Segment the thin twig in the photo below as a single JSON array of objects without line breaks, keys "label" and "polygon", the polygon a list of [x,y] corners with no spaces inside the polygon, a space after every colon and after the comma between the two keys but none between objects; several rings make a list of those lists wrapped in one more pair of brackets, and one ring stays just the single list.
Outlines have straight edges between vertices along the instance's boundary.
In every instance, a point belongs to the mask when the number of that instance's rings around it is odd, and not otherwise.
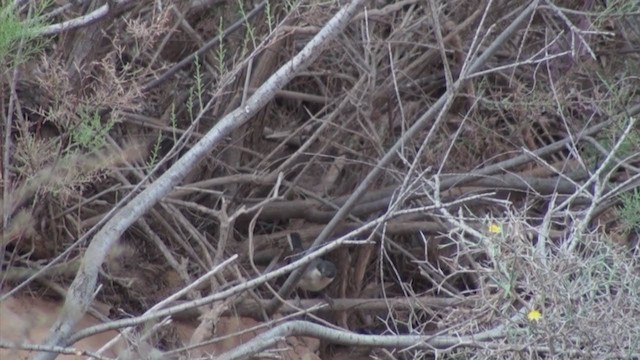
[{"label": "thin twig", "polygon": [[[387,152],[377,164],[361,182],[344,204],[314,241],[312,248],[325,243],[342,221],[346,218],[362,196],[367,192],[369,188],[396,156],[404,144],[418,135],[445,105],[449,99],[466,80],[466,76],[476,71],[483,66],[486,62],[508,38],[512,36],[524,20],[533,13],[537,6],[539,0],[534,0],[494,41],[481,56],[476,59],[468,68],[466,72],[455,82],[451,90],[438,99],[407,131]],[[287,298],[302,275],[304,269],[292,273],[283,285],[279,293],[282,298]],[[279,299],[275,298],[266,310],[268,314],[273,314],[280,305]],[[438,124],[434,124],[426,138],[431,138],[438,128]]]}]

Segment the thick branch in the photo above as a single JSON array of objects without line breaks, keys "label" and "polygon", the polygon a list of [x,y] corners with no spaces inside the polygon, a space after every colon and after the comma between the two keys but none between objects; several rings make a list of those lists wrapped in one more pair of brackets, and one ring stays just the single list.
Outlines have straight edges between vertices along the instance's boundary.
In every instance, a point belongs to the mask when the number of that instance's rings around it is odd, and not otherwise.
[{"label": "thick branch", "polygon": [[[146,189],[124,206],[95,236],[88,247],[77,275],[70,287],[61,315],[52,328],[45,342],[48,346],[65,345],[74,327],[88,309],[93,299],[99,270],[109,250],[124,232],[130,226],[181,181],[185,175],[205,157],[210,154],[212,149],[227,135],[248,121],[274,97],[276,93],[299,72],[307,67],[320,53],[322,47],[344,29],[364,0],[354,0],[336,14],[318,34],[293,58],[285,64],[273,75],[248,99],[243,108],[239,108],[227,115],[214,126],[201,141],[196,144],[168,170]],[[54,359],[56,354],[46,353],[39,353],[36,360]],[[205,108],[203,114],[211,107],[211,101]]]}]

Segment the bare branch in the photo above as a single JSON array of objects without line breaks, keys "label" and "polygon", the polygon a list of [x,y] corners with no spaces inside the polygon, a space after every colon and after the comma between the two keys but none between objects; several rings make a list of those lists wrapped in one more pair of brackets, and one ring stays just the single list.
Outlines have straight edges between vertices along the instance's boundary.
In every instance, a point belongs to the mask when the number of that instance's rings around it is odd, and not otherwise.
[{"label": "bare branch", "polygon": [[[164,196],[204,157],[209,154],[212,148],[229,133],[244,124],[275,96],[276,91],[278,91],[301,70],[307,67],[319,54],[321,48],[341,31],[362,4],[364,0],[354,0],[337,13],[315,37],[293,58],[284,65],[261,86],[247,101],[244,107],[236,109],[218,122],[201,141],[196,144],[180,159],[151,185],[122,208],[95,236],[87,249],[80,269],[69,290],[61,315],[51,329],[44,344],[51,345],[65,344],[74,326],[85,313],[93,300],[94,292],[96,288],[98,272],[109,250],[125,230]],[[48,353],[41,353],[36,356],[37,360],[51,359],[56,357]],[[200,116],[210,109],[212,99],[204,109]]]}]

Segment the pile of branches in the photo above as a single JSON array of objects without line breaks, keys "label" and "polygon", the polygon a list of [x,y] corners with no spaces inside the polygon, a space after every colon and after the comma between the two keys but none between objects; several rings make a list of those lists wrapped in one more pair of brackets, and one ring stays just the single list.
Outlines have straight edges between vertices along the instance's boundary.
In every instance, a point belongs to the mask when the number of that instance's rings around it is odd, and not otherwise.
[{"label": "pile of branches", "polygon": [[[272,328],[236,349],[220,348],[224,359],[247,357],[274,347],[286,336],[310,336],[323,340],[323,354],[349,352],[339,345],[358,346],[366,355],[402,358],[428,357],[443,353],[468,357],[639,357],[640,285],[639,263],[640,151],[638,75],[640,33],[639,6],[629,2],[622,12],[584,1],[484,1],[473,7],[464,1],[243,2],[195,1],[159,5],[120,0],[76,2],[39,8],[29,2],[16,2],[9,11],[38,25],[36,32],[15,43],[3,70],[3,193],[2,282],[4,299],[26,288],[65,299],[64,310],[44,345],[57,352],[94,332],[94,328],[72,333],[73,326],[97,298],[134,316],[113,313],[99,331],[117,329],[136,334],[162,352],[183,355],[221,334],[210,330],[226,317],[251,318]],[[198,322],[188,350],[169,341],[167,333],[139,335],[157,329],[140,325],[170,316]],[[336,265],[338,275],[322,293],[304,292],[296,287],[308,264],[319,257]],[[293,262],[289,234],[299,233],[308,252]]]}]

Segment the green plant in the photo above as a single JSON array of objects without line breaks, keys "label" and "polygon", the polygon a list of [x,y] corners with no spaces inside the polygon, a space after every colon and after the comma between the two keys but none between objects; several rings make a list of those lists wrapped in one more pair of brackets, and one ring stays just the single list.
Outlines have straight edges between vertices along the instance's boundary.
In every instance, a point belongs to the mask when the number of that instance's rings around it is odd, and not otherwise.
[{"label": "green plant", "polygon": [[73,145],[78,146],[92,150],[97,150],[103,147],[107,133],[108,133],[115,123],[113,119],[109,120],[103,126],[98,110],[91,111],[84,107],[80,107],[78,111],[78,115],[81,120],[76,128],[71,132],[72,144],[68,149],[73,149]]},{"label": "green plant", "polygon": [[16,51],[17,44],[22,41],[30,41],[39,35],[44,25],[42,21],[38,20],[38,16],[43,8],[47,6],[48,2],[41,3],[38,8],[29,12],[30,14],[26,19],[22,19],[17,15],[11,2],[3,2],[0,6],[0,63],[12,65],[8,68],[14,67],[16,63],[23,61],[31,54],[37,51],[38,46],[26,47],[21,48],[21,51]]},{"label": "green plant", "polygon": [[223,19],[221,16],[218,29],[219,37],[218,48],[215,55],[216,61],[216,69],[219,75],[224,74],[225,70],[225,66],[226,50],[223,37],[224,31],[224,24]]},{"label": "green plant", "polygon": [[198,57],[196,57],[194,61],[195,63],[195,71],[194,78],[196,83],[195,88],[195,94],[196,94],[199,106],[199,111],[203,111],[203,89],[204,87],[202,81],[201,65]]},{"label": "green plant", "polygon": [[193,111],[194,107],[194,90],[193,86],[189,88],[189,95],[187,99],[186,106],[186,108],[189,113],[189,119],[191,120],[195,119],[195,116]]},{"label": "green plant", "polygon": [[151,150],[150,156],[146,163],[147,163],[147,167],[151,169],[152,168],[157,164],[159,158],[162,139],[162,133],[158,131],[158,135],[153,147]]},{"label": "green plant", "polygon": [[240,15],[245,21],[245,26],[247,31],[245,39],[243,46],[243,55],[249,52],[247,48],[247,45],[250,41],[254,50],[257,46],[256,40],[255,29],[251,25],[248,18],[242,1],[238,0],[238,10]]},{"label": "green plant", "polygon": [[631,193],[624,193],[620,195],[622,205],[617,209],[617,213],[623,225],[626,232],[636,229],[640,228],[640,190],[636,189]]},{"label": "green plant", "polygon": [[177,136],[175,131],[178,127],[176,112],[175,103],[172,103],[171,109],[170,120],[172,127],[172,133],[173,141],[175,144],[178,140]]},{"label": "green plant", "polygon": [[271,6],[269,1],[266,2],[265,11],[265,15],[267,19],[267,23],[269,28],[269,33],[271,33],[273,32],[273,28],[275,21],[274,17],[273,16]]}]

